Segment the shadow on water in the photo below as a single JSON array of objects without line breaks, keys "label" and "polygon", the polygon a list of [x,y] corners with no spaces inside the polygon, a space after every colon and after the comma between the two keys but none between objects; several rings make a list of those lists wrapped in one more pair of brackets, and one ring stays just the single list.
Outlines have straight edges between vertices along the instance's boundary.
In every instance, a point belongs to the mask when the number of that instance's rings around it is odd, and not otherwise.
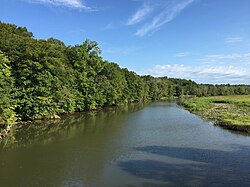
[{"label": "shadow on water", "polygon": [[166,183],[161,184],[149,182],[145,182],[136,184],[127,185],[129,184],[118,186],[121,187],[166,187]]},{"label": "shadow on water", "polygon": [[[250,153],[250,146],[242,146],[232,145],[233,151],[226,151],[202,149],[195,148],[181,147],[154,146],[138,147],[135,150],[152,154],[165,157],[164,161],[150,159],[144,160],[129,160],[118,163],[118,167],[127,172],[137,177],[154,180],[161,182],[165,182],[165,185],[184,186],[250,186],[250,163],[249,159]],[[173,159],[178,161],[172,161],[169,157]]]}]

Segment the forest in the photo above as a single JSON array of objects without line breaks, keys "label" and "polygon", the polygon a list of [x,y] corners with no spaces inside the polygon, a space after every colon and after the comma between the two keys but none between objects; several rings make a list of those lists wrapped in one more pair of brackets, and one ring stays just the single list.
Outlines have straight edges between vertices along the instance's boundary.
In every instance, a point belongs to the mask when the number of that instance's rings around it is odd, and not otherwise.
[{"label": "forest", "polygon": [[141,76],[125,68],[120,68],[118,64],[103,59],[101,55],[101,50],[96,41],[85,40],[81,45],[70,46],[66,45],[61,41],[54,38],[44,39],[35,39],[31,31],[30,33],[26,27],[19,27],[13,24],[9,24],[0,22],[0,124],[3,126],[19,121],[52,118],[58,118],[60,114],[85,111],[97,109],[106,106],[112,106],[136,102],[147,102],[164,99],[186,96],[206,96],[229,95],[239,95],[250,94],[250,85],[222,85],[200,84],[190,80],[170,78],[166,77],[153,77],[149,75],[145,75]]}]

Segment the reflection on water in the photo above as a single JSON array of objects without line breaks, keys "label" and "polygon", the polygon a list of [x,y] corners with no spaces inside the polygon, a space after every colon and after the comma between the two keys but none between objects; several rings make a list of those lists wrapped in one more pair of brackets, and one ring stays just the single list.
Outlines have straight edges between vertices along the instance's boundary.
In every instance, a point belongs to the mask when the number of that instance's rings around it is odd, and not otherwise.
[{"label": "reflection on water", "polygon": [[158,187],[169,186],[250,186],[250,163],[249,159],[250,151],[250,137],[231,133],[220,128],[209,124],[198,117],[182,109],[173,102],[158,102],[147,105],[133,105],[116,108],[109,108],[99,111],[95,111],[65,116],[59,121],[41,121],[31,125],[17,126],[5,142],[1,142],[0,155],[0,186],[60,186],[121,187],[154,186]]},{"label": "reflection on water", "polygon": [[[9,137],[3,142],[0,151],[0,178],[1,184],[7,184],[3,186],[35,186],[43,184],[47,186],[88,186],[99,178],[105,165],[119,157],[119,145],[115,143],[118,140],[123,127],[121,124],[126,120],[126,116],[143,108],[143,104],[139,104],[122,107],[112,108],[108,108],[98,111],[94,111],[65,116],[59,121],[42,121],[29,125],[18,126],[14,129]],[[15,181],[10,179],[15,177]]]},{"label": "reflection on water", "polygon": [[36,143],[44,144],[52,142],[61,138],[64,139],[88,133],[94,133],[97,131],[101,131],[109,125],[109,129],[111,124],[119,123],[119,121],[123,120],[125,114],[131,113],[142,109],[145,104],[129,104],[131,105],[109,108],[105,108],[98,111],[94,111],[78,113],[63,116],[61,120],[45,120],[37,121],[31,124],[21,125],[16,125],[12,130],[8,137],[0,143],[2,150],[11,148],[16,147],[33,145]]}]

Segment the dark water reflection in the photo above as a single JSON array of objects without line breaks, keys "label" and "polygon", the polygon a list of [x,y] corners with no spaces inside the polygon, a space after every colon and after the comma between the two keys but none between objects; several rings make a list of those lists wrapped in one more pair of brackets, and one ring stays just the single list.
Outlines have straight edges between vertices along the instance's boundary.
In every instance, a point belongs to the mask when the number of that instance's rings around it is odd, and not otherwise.
[{"label": "dark water reflection", "polygon": [[103,128],[110,128],[114,123],[118,123],[124,119],[126,114],[132,113],[137,111],[143,108],[145,104],[130,104],[132,105],[122,107],[104,108],[103,110],[87,112],[80,113],[76,113],[71,115],[65,115],[59,120],[52,120],[44,121],[46,120],[37,121],[31,124],[21,125],[17,125],[12,131],[7,139],[1,142],[1,147],[0,151],[6,149],[17,147],[26,147],[30,145],[34,145],[35,143],[44,144],[51,142],[55,140],[68,138],[76,136],[77,134],[82,135],[88,133],[96,133],[99,131],[106,130]]},{"label": "dark water reflection", "polygon": [[236,134],[211,125],[194,115],[178,107],[174,102],[160,102],[147,105],[132,105],[128,107],[110,108],[100,111],[65,116],[59,121],[38,122],[35,124],[23,126],[17,126],[5,142],[1,142],[0,155],[0,186],[87,186],[100,187],[104,186],[133,187],[141,186],[145,187],[154,186],[158,187],[167,186],[250,186],[250,137]]}]

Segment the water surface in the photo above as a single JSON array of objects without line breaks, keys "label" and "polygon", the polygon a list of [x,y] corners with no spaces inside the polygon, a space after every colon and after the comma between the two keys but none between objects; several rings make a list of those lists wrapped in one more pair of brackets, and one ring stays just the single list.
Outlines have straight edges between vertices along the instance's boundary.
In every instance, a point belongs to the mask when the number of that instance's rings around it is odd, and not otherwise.
[{"label": "water surface", "polygon": [[179,107],[173,102],[157,102],[145,106],[139,105],[132,105],[128,107],[108,109],[96,112],[82,113],[64,117],[60,122],[42,122],[30,125],[17,127],[6,141],[1,143],[0,154],[0,186],[54,186],[127,187],[135,187],[140,186],[145,187],[154,186],[158,187],[169,186],[250,186],[250,137],[228,131],[204,121],[200,118]]}]

